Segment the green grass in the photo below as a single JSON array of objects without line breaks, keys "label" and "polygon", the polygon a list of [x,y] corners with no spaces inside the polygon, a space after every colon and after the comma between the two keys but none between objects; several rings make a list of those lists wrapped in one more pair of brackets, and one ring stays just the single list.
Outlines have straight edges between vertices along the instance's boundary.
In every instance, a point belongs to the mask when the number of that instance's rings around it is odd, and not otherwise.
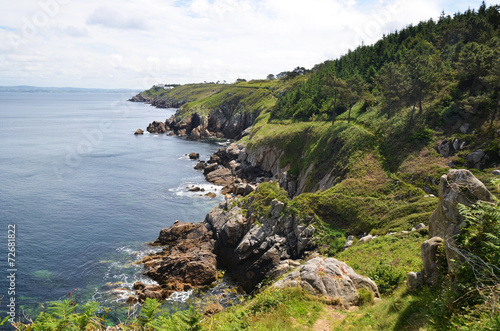
[{"label": "green grass", "polygon": [[278,331],[285,330],[309,330],[323,312],[326,306],[319,297],[313,296],[307,292],[299,288],[281,289],[268,289],[256,295],[255,297],[240,305],[231,307],[224,311],[204,321],[203,324],[204,329],[213,331],[218,330],[258,330],[265,331],[274,330]]},{"label": "green grass", "polygon": [[422,264],[420,248],[423,241],[427,240],[427,230],[421,230],[403,234],[378,237],[366,243],[357,243],[341,253],[335,254],[334,257],[345,262],[357,272],[363,275],[370,277],[379,287],[380,292],[385,296],[390,296],[397,288],[402,286],[408,272],[412,271],[416,272],[421,270],[423,266]]}]

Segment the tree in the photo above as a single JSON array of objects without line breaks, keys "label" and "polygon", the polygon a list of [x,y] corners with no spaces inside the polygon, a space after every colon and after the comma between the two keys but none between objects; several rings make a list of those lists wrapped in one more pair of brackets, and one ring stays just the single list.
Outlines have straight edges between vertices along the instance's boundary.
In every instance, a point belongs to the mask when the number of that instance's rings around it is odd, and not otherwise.
[{"label": "tree", "polygon": [[268,80],[275,80],[276,78],[274,74],[269,74],[267,77]]},{"label": "tree", "polygon": [[392,115],[393,109],[400,99],[400,95],[407,89],[407,83],[406,74],[403,69],[399,66],[392,62],[389,62],[382,67],[376,79],[376,83],[383,93],[385,97],[385,102],[387,106],[387,118],[389,119]]},{"label": "tree", "polygon": [[336,76],[333,71],[322,78],[323,88],[323,94],[330,99],[327,101],[329,102],[323,103],[323,108],[329,109],[332,113],[332,124],[334,124],[336,119],[337,113],[337,107],[345,93],[346,86],[346,82]]},{"label": "tree", "polygon": [[347,80],[346,84],[346,88],[344,90],[344,95],[342,99],[345,100],[349,108],[348,113],[348,123],[350,123],[351,115],[351,111],[354,105],[361,99],[362,99],[365,92],[367,88],[367,85],[363,79],[359,75],[355,75]]},{"label": "tree", "polygon": [[416,49],[412,49],[407,56],[405,63],[408,76],[409,89],[412,103],[412,109],[409,123],[409,127],[412,124],[417,103],[419,108],[419,113],[423,112],[422,101],[425,96],[434,91],[438,83],[439,79],[438,69],[435,58],[426,54],[422,54],[423,52]]}]

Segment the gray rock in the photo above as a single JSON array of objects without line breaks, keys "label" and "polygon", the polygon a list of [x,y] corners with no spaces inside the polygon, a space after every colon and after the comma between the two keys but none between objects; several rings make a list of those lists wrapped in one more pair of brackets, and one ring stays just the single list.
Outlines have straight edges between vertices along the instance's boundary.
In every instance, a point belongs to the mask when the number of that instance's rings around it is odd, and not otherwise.
[{"label": "gray rock", "polygon": [[357,304],[359,296],[356,290],[364,288],[373,292],[375,297],[380,298],[377,286],[371,279],[359,275],[351,268],[344,263],[333,258],[325,258],[317,257],[308,261],[283,279],[272,285],[275,287],[282,288],[296,286],[300,286],[314,294],[318,294],[332,298],[341,298],[343,304],[347,307]]},{"label": "gray rock", "polygon": [[409,272],[407,276],[408,281],[407,282],[407,287],[411,290],[416,290],[422,286],[423,284],[423,278],[421,273],[419,272]]},{"label": "gray rock", "polygon": [[451,146],[450,142],[446,140],[445,140],[438,144],[438,151],[442,156],[447,157],[451,155],[452,153],[453,146]]},{"label": "gray rock", "polygon": [[425,224],[421,223],[420,223],[416,225],[415,228],[417,230],[422,229],[426,227]]},{"label": "gray rock", "polygon": [[491,193],[487,190],[483,183],[478,180],[470,171],[463,169],[452,169],[448,174],[441,177],[439,188],[439,201],[438,206],[430,218],[429,223],[429,237],[441,237],[445,242],[446,254],[450,271],[454,269],[455,263],[451,261],[461,261],[461,259],[456,252],[456,245],[453,237],[459,233],[461,224],[463,219],[458,210],[457,205],[460,203],[469,206],[479,200],[486,201],[491,201],[492,197]]},{"label": "gray rock", "polygon": [[481,169],[483,165],[485,156],[486,156],[484,152],[480,149],[479,149],[474,152],[467,155],[467,159],[471,167],[478,169]]},{"label": "gray rock", "polygon": [[354,238],[354,236],[353,235],[349,235],[345,244],[343,248],[343,250],[345,250],[352,246]]},{"label": "gray rock", "polygon": [[494,175],[500,176],[500,170],[493,170],[492,173]]},{"label": "gray rock", "polygon": [[367,242],[377,237],[378,236],[374,236],[370,234],[367,235],[359,239],[359,243],[360,242],[362,243]]},{"label": "gray rock", "polygon": [[286,205],[282,202],[276,199],[274,199],[271,201],[271,205],[270,212],[271,216],[275,217],[279,217],[283,211],[285,206]]},{"label": "gray rock", "polygon": [[433,286],[436,284],[440,276],[438,268],[438,251],[439,247],[443,245],[444,242],[442,238],[438,237],[432,237],[432,238],[424,242],[421,247],[421,255],[423,263],[427,283]]},{"label": "gray rock", "polygon": [[470,127],[470,124],[468,123],[463,124],[460,128],[460,131],[462,134],[466,134]]}]

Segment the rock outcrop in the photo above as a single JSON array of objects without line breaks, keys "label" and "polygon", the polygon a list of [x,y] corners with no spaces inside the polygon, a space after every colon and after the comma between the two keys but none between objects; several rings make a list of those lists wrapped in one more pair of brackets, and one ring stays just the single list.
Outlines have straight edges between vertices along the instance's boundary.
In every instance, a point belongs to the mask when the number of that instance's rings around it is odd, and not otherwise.
[{"label": "rock outcrop", "polygon": [[469,170],[461,169],[460,170],[452,169],[447,175],[443,175],[440,180],[439,191],[439,200],[438,207],[431,216],[429,223],[429,238],[438,237],[444,239],[446,254],[450,271],[453,269],[454,264],[451,260],[459,261],[460,259],[456,252],[456,246],[453,237],[459,233],[463,219],[458,210],[457,206],[459,203],[469,206],[480,200],[485,201],[491,201],[492,197],[491,193],[487,190],[483,183],[476,178]]},{"label": "rock outcrop", "polygon": [[241,207],[229,200],[222,203],[208,214],[203,222],[197,224],[176,222],[169,228],[162,230],[155,244],[166,246],[162,252],[146,257],[141,261],[146,269],[145,274],[158,282],[161,288],[161,295],[167,297],[174,291],[182,291],[198,286],[211,284],[217,277],[217,267],[226,268],[231,271],[244,290],[248,292],[258,283],[268,276],[287,271],[282,262],[302,257],[305,252],[316,247],[312,239],[315,229],[308,219],[301,219],[287,210],[284,204],[276,200],[271,205],[270,214],[258,217],[249,213],[245,213]]},{"label": "rock outcrop", "polygon": [[159,283],[161,290],[161,295],[166,298],[174,291],[184,291],[197,286],[208,285],[215,281],[217,277],[217,261],[216,256],[213,251],[215,242],[212,237],[212,232],[208,230],[205,223],[201,223],[195,224],[176,221],[170,228],[161,230],[159,237],[154,243],[158,245],[166,245],[163,251],[146,257],[140,262],[144,264],[146,270],[145,274]]},{"label": "rock outcrop", "polygon": [[147,130],[148,132],[153,133],[157,133],[162,134],[168,131],[167,130],[167,129],[164,122],[154,121],[148,125]]},{"label": "rock outcrop", "polygon": [[359,295],[358,294],[358,289],[363,288],[373,292],[375,298],[380,298],[378,287],[370,278],[359,275],[351,268],[344,263],[333,258],[325,258],[317,257],[310,260],[289,274],[283,279],[273,284],[274,287],[282,288],[299,286],[309,291],[313,294],[320,294],[326,297],[336,299],[340,298],[344,306],[347,307],[358,304]]},{"label": "rock outcrop", "polygon": [[215,250],[219,265],[227,268],[234,272],[235,277],[246,291],[251,291],[255,285],[270,275],[274,274],[281,261],[300,258],[307,251],[313,249],[315,245],[312,239],[315,231],[314,225],[306,225],[311,220],[304,220],[286,211],[283,215],[284,205],[276,200],[271,203],[270,214],[257,219],[255,215],[246,215],[239,206],[234,206],[229,202],[224,202],[206,215],[205,222],[212,229],[215,241]]},{"label": "rock outcrop", "polygon": [[138,95],[134,96],[127,101],[134,102],[148,102],[152,99],[146,98],[141,94],[136,94]]},{"label": "rock outcrop", "polygon": [[[180,136],[189,135],[192,139],[211,138],[223,138],[234,139],[240,137],[243,132],[252,125],[258,114],[258,112],[253,113],[244,111],[244,109],[235,109],[223,107],[212,110],[206,115],[202,115],[196,112],[186,116],[181,116],[182,110],[178,110],[175,114],[164,122],[168,132],[169,130]],[[165,100],[153,100],[151,104],[160,108],[177,108],[182,103],[174,104]]]},{"label": "rock outcrop", "polygon": [[139,128],[139,129],[136,130],[134,134],[137,135],[143,135],[144,133],[144,131],[143,130]]}]

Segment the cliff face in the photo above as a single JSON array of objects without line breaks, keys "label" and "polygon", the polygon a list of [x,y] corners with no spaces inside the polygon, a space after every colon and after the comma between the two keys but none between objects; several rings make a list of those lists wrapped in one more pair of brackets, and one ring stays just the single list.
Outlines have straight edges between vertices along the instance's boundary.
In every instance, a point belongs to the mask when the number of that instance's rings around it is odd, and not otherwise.
[{"label": "cliff face", "polygon": [[243,131],[252,125],[259,113],[252,113],[240,111],[233,111],[228,107],[222,107],[211,110],[205,115],[195,112],[185,117],[181,116],[181,110],[165,121],[167,131],[172,131],[177,135],[183,136],[188,135],[194,139],[207,138],[212,137],[234,139],[241,135]]}]

